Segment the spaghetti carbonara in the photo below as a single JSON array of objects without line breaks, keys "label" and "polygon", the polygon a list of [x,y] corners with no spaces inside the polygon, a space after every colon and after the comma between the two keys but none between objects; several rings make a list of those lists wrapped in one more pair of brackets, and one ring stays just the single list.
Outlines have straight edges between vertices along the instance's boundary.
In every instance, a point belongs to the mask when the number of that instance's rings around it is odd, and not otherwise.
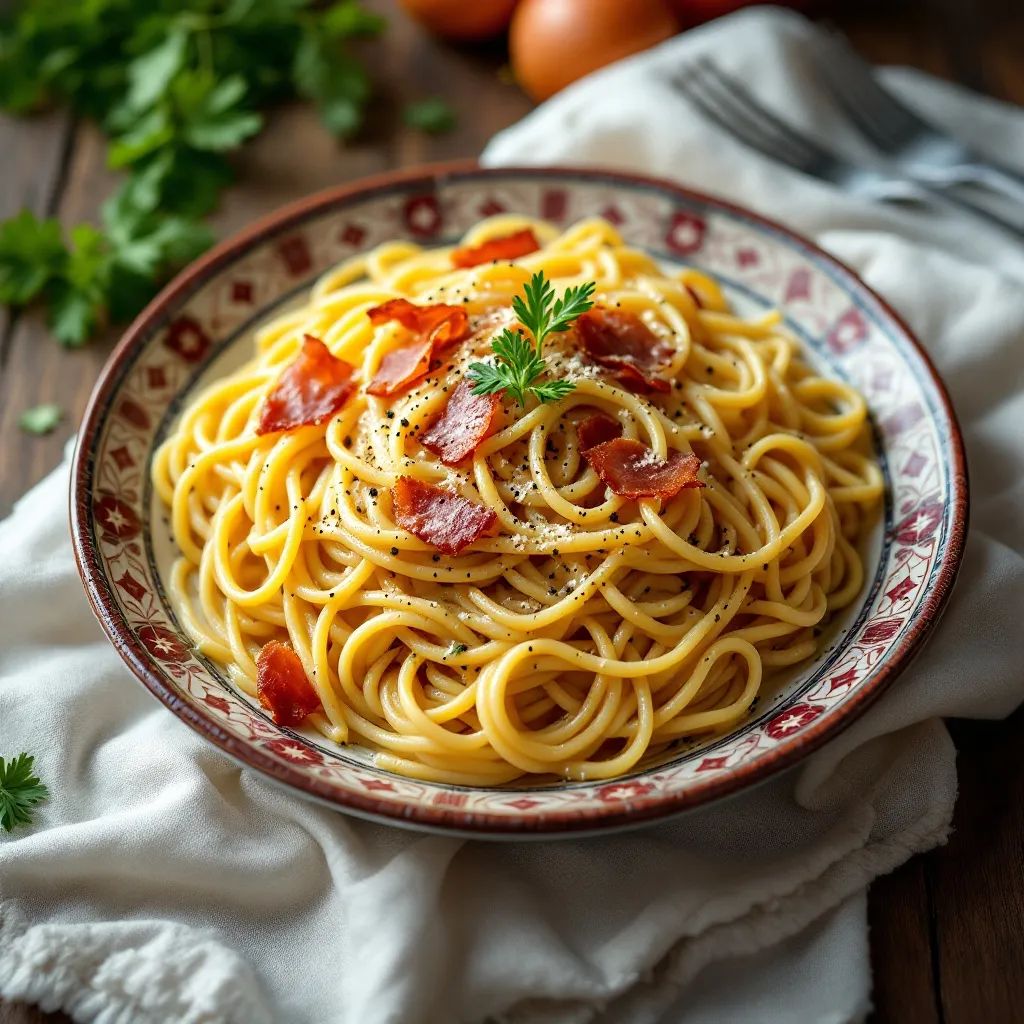
[{"label": "spaghetti carbonara", "polygon": [[[596,218],[559,233],[547,223],[503,216],[477,224],[456,250],[393,242],[339,265],[315,285],[306,304],[257,330],[253,360],[195,396],[153,460],[157,496],[169,506],[179,554],[170,580],[173,605],[196,647],[282,722],[316,730],[334,742],[369,747],[378,766],[418,778],[478,786],[554,776],[579,780],[614,778],[662,754],[677,740],[728,730],[747,715],[766,674],[814,655],[822,622],[857,596],[864,579],[859,547],[879,503],[884,481],[871,449],[864,398],[846,384],[813,373],[776,312],[747,320],[732,314],[716,282],[692,269],[665,271]],[[504,368],[494,339],[511,334],[534,342],[512,302],[540,279],[559,297],[586,285],[591,309],[543,341],[540,391],[481,390],[480,380]]]}]

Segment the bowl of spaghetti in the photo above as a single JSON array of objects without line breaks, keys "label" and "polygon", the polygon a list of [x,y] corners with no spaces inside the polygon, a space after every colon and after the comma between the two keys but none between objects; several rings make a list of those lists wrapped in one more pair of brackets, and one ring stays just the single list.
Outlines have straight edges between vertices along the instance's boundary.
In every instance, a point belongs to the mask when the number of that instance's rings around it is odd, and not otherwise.
[{"label": "bowl of spaghetti", "polygon": [[849,724],[907,664],[936,622],[959,568],[967,524],[967,481],[962,441],[945,390],[909,329],[851,271],[785,228],[724,202],[664,182],[597,170],[455,166],[404,172],[332,190],[289,207],[220,245],[174,280],[127,331],[98,382],[78,440],[70,497],[75,553],[94,611],[129,667],[162,703],[231,756],[299,793],[384,822],[492,836],[580,834],[640,824],[739,790],[793,764]]}]

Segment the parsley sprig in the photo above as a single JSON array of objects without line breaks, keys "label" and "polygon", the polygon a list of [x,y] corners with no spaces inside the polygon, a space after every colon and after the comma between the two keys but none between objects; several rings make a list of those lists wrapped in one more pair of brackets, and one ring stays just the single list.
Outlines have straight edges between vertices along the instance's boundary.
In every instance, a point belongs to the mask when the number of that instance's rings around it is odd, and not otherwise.
[{"label": "parsley sprig", "polygon": [[80,346],[107,320],[127,320],[137,312],[170,274],[211,244],[213,235],[197,221],[212,210],[234,175],[228,155],[264,128],[262,109],[296,95],[315,104],[327,129],[348,138],[360,128],[371,91],[369,75],[351,48],[353,41],[378,34],[386,22],[356,0],[181,0],[169,4],[146,0],[24,0],[11,15],[0,14],[0,108],[26,114],[56,103],[97,122],[109,139],[108,164],[128,174],[118,192],[103,207],[102,226],[78,225],[65,237],[58,224],[24,211],[0,225],[0,302],[16,307],[37,301],[48,307],[50,326],[61,343]]},{"label": "parsley sprig", "polygon": [[32,819],[31,807],[50,796],[48,789],[33,772],[34,758],[23,752],[17,757],[5,762],[4,758],[0,757],[0,824],[7,832],[11,832],[16,826],[31,823]]},{"label": "parsley sprig", "polygon": [[520,329],[507,328],[491,343],[495,358],[493,362],[471,364],[467,376],[476,383],[472,393],[482,395],[507,391],[525,408],[527,396],[532,395],[543,403],[557,401],[575,389],[574,383],[567,380],[538,380],[547,368],[542,346],[549,335],[567,331],[575,320],[593,306],[591,298],[596,287],[594,281],[568,288],[561,297],[556,297],[555,290],[542,271],[538,271],[524,287],[524,294],[512,299],[512,307],[520,323],[533,337],[532,345]]}]

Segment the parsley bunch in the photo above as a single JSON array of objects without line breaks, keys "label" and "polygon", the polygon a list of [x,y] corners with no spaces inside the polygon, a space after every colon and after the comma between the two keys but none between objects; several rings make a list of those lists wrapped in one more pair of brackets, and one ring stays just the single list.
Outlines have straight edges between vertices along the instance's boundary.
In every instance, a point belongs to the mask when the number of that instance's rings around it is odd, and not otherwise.
[{"label": "parsley bunch", "polygon": [[49,796],[49,791],[33,773],[34,758],[25,752],[7,762],[0,756],[0,825],[8,832],[12,831],[16,826],[31,823],[32,815],[30,808]]},{"label": "parsley bunch", "polygon": [[544,341],[551,334],[567,331],[575,319],[592,307],[591,297],[596,287],[594,281],[568,288],[560,298],[556,298],[554,288],[539,270],[524,287],[524,294],[512,299],[513,309],[522,326],[533,335],[533,344],[529,342],[520,329],[507,328],[491,343],[496,359],[493,363],[473,363],[469,368],[468,377],[475,382],[473,393],[480,395],[507,391],[525,408],[527,395],[532,395],[541,402],[557,401],[574,390],[575,386],[570,380],[539,381],[547,366],[542,353]]},{"label": "parsley bunch", "polygon": [[63,344],[75,347],[86,342],[103,319],[128,320],[143,306],[160,280],[208,247],[213,237],[202,224],[183,217],[150,215],[140,216],[120,208],[121,195],[106,203],[103,210],[104,231],[84,222],[71,229],[67,245],[57,219],[38,219],[27,209],[0,225],[0,301],[17,307],[42,298],[48,307],[50,327]]},{"label": "parsley bunch", "polygon": [[233,175],[227,155],[263,128],[262,107],[296,95],[314,102],[327,128],[345,138],[359,129],[370,93],[369,75],[351,51],[350,41],[380,33],[385,20],[365,10],[357,0],[320,3],[313,0],[29,0],[0,27],[0,107],[23,114],[56,102],[68,106],[77,115],[96,119],[109,137],[108,164],[128,173],[122,187],[103,207],[101,228],[79,224],[65,240],[56,221],[39,219],[27,211],[0,225],[0,301],[17,307],[39,299],[48,305],[53,332],[64,344],[81,345],[105,319],[123,320],[135,314],[167,276],[207,247],[213,238],[196,220],[212,210]]}]

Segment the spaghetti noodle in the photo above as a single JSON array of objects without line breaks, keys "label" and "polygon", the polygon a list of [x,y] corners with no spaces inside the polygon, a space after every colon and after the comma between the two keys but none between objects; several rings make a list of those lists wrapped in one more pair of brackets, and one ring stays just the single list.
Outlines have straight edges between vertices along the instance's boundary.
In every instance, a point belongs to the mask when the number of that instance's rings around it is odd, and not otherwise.
[{"label": "spaghetti noodle", "polygon": [[[543,222],[500,216],[476,225],[456,252],[392,242],[340,265],[319,280],[306,304],[259,329],[254,360],[196,396],[154,459],[153,478],[180,549],[170,580],[173,603],[194,644],[250,696],[260,694],[260,651],[290,647],[314,696],[301,720],[333,741],[370,747],[379,766],[410,776],[459,784],[497,785],[523,777],[612,778],[658,756],[679,739],[727,730],[747,715],[766,673],[802,662],[816,653],[821,623],[857,596],[864,578],[857,547],[871,524],[884,484],[870,446],[865,401],[852,387],[814,374],[776,312],[747,321],[732,314],[716,282],[692,269],[666,273],[649,257],[626,246],[611,224],[588,219],[560,234]],[[655,357],[595,355],[579,323],[544,344],[548,375],[575,385],[553,401],[496,399],[467,448],[452,439],[470,414],[444,412],[471,365],[490,358],[492,338],[515,321],[510,302],[538,270],[560,291],[594,281],[596,307],[640,323],[657,343]],[[333,392],[341,406],[297,427],[260,430],[288,368],[317,355],[306,337],[320,340],[339,368]],[[410,347],[410,305],[464,311],[464,337],[452,345],[454,313],[419,355],[419,370],[394,383]],[[449,526],[462,530],[446,551],[427,530],[408,529],[410,502],[439,492],[453,505]],[[493,240],[531,231],[540,248],[512,258],[479,263],[464,253],[491,252]],[[644,483],[685,460],[700,478],[662,492]],[[593,456],[611,444],[617,454],[643,452],[629,464],[634,491],[618,483],[624,464]],[[406,321],[367,313],[399,298]],[[483,526],[465,531],[471,506]]]}]

